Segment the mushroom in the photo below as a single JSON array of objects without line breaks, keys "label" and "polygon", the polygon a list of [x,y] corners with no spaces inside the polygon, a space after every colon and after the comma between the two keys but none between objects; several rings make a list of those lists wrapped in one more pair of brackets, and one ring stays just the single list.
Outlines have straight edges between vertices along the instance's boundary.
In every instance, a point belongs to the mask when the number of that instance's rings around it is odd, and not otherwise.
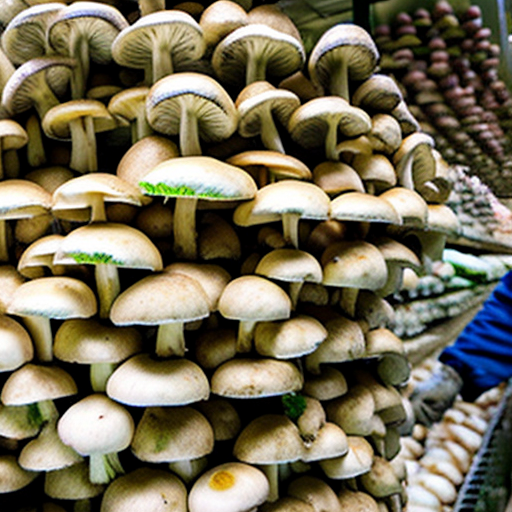
[{"label": "mushroom", "polygon": [[91,61],[100,64],[109,64],[112,59],[111,46],[117,34],[129,24],[118,9],[113,6],[97,2],[77,1],[60,10],[47,29],[47,38],[52,49],[58,54],[73,57],[76,61],[71,78],[71,93],[72,99],[80,99],[84,98],[88,80]]},{"label": "mushroom", "polygon": [[126,67],[145,70],[145,79],[146,85],[150,85],[175,72],[185,69],[192,62],[199,60],[204,54],[206,47],[201,27],[190,14],[174,9],[169,9],[147,14],[119,32],[112,43],[112,55],[117,64]]},{"label": "mushroom", "polygon": [[320,478],[308,475],[303,475],[291,481],[288,487],[288,494],[305,502],[310,504],[316,512],[328,511],[333,512],[342,512],[335,493],[332,489],[330,485]]},{"label": "mushroom", "polygon": [[147,407],[144,412],[137,426],[131,445],[132,453],[140,460],[153,463],[168,463],[171,470],[179,475],[187,484],[194,479],[204,470],[206,463],[206,456],[211,453],[214,447],[214,432],[209,422],[201,413],[190,407]]},{"label": "mushroom", "polygon": [[295,180],[283,180],[270,184],[258,190],[254,199],[238,206],[235,211],[233,219],[236,225],[249,226],[263,223],[282,221],[284,239],[297,249],[299,245],[299,231],[298,226],[300,219],[326,220],[328,218],[329,198],[326,193],[314,184]]},{"label": "mushroom", "polygon": [[0,493],[11,493],[22,489],[27,486],[39,476],[39,472],[35,471],[28,471],[23,469],[19,464],[15,455],[4,454],[0,456]]},{"label": "mushroom", "polygon": [[201,155],[200,138],[207,142],[217,142],[228,138],[236,131],[238,122],[238,114],[232,99],[220,84],[214,79],[199,73],[188,72],[169,75],[157,81],[151,88],[146,101],[146,113],[149,124],[155,131],[168,135],[179,135],[180,143],[180,152],[182,156],[192,156]]},{"label": "mushroom", "polygon": [[163,470],[150,467],[141,467],[119,477],[110,484],[105,491],[102,498],[100,512],[135,512],[142,509],[149,509],[155,512],[162,512],[169,510],[176,512],[187,512],[187,490],[178,477]]},{"label": "mushroom", "polygon": [[382,74],[374,73],[361,84],[356,90],[352,96],[352,103],[368,111],[386,113],[391,111],[397,107],[399,103],[404,99],[397,83],[392,77]]},{"label": "mushroom", "polygon": [[365,80],[375,71],[379,57],[379,53],[373,40],[366,30],[354,24],[337,24],[324,32],[315,45],[309,57],[308,68],[311,79],[315,86],[325,89],[332,95],[338,96],[350,102],[349,80]]},{"label": "mushroom", "polygon": [[25,146],[28,141],[28,135],[21,125],[15,121],[8,119],[0,119],[0,179],[11,178],[15,178],[19,175],[20,165],[17,150]]},{"label": "mushroom", "polygon": [[218,43],[212,55],[212,66],[220,81],[231,85],[250,84],[257,81],[271,81],[275,78],[284,78],[301,69],[305,62],[305,53],[302,43],[295,35],[291,35],[261,23],[251,23],[234,30]]},{"label": "mushroom", "polygon": [[9,317],[4,315],[0,315],[0,373],[13,371],[20,367],[25,363],[32,360],[34,351],[31,338],[26,330],[17,322]]},{"label": "mushroom", "polygon": [[58,422],[57,427],[59,435],[64,444],[70,446],[81,455],[89,457],[89,476],[91,483],[108,483],[114,479],[116,475],[123,472],[117,453],[130,445],[134,432],[134,422],[129,412],[123,407],[102,394],[92,394],[80,400],[67,409]]},{"label": "mushroom", "polygon": [[288,130],[293,140],[307,149],[324,146],[326,159],[337,161],[339,153],[337,149],[339,133],[348,138],[355,138],[368,133],[371,129],[371,118],[364,110],[350,105],[345,99],[335,96],[326,96],[312,99],[295,110],[289,119]]},{"label": "mushroom", "polygon": [[44,277],[25,282],[16,290],[8,307],[8,313],[22,317],[24,322],[32,336],[37,357],[40,361],[47,362],[51,361],[53,357],[53,340],[51,324],[51,319],[88,318],[94,315],[97,310],[97,303],[94,294],[87,284],[77,279],[69,277]]},{"label": "mushroom", "polygon": [[267,500],[269,493],[269,483],[263,472],[251,465],[238,462],[228,462],[211,468],[200,476],[193,485],[189,493],[188,504],[190,512],[202,512],[206,509],[210,512],[250,512]]},{"label": "mushroom", "polygon": [[293,93],[283,89],[277,89],[265,81],[258,81],[246,86],[237,97],[235,104],[238,110],[240,119],[237,131],[244,137],[254,137],[259,135],[265,148],[285,154],[285,151],[274,118],[278,120],[281,125],[286,127],[292,114],[300,105],[300,99]]},{"label": "mushroom", "polygon": [[55,106],[48,110],[42,120],[42,126],[46,136],[59,140],[71,140],[71,154],[70,167],[82,174],[98,170],[96,134],[102,132],[112,130],[116,127],[116,121],[110,114],[104,104],[97,100],[81,99],[66,102]]},{"label": "mushroom", "polygon": [[205,318],[210,314],[208,298],[200,284],[197,280],[181,273],[176,272],[151,275],[141,279],[121,293],[115,300],[110,311],[110,318],[115,325],[158,325],[156,345],[156,354],[161,357],[168,357],[172,355],[184,356],[186,348],[184,334],[184,324]]}]

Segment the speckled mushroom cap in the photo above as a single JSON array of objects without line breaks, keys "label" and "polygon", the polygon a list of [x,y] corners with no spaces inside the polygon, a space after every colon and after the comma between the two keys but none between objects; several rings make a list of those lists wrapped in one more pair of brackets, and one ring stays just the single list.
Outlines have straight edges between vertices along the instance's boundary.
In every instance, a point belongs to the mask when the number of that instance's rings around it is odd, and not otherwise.
[{"label": "speckled mushroom cap", "polygon": [[305,52],[301,41],[295,37],[260,23],[254,23],[236,29],[228,35],[216,46],[212,56],[212,65],[215,72],[221,82],[233,85],[247,85],[253,82],[263,80],[271,81],[277,78],[283,78],[301,69],[305,62]]},{"label": "speckled mushroom cap", "polygon": [[35,107],[41,120],[48,110],[59,103],[58,96],[62,95],[65,91],[71,75],[71,70],[75,64],[74,59],[58,56],[49,56],[31,59],[17,68],[7,81],[2,92],[2,105],[10,115],[18,114]]},{"label": "speckled mushroom cap", "polygon": [[26,330],[17,322],[9,317],[4,315],[0,315],[0,336],[2,340],[0,347],[0,373],[15,370],[32,359],[34,351],[31,338]]},{"label": "speckled mushroom cap", "polygon": [[116,37],[112,44],[112,55],[117,64],[130,68],[147,69],[151,62],[152,72],[148,79],[149,85],[160,79],[177,71],[182,70],[191,62],[201,58],[206,48],[201,27],[189,13],[172,9],[147,14],[139,18],[136,22],[124,28]]},{"label": "speckled mushroom cap", "polygon": [[244,512],[252,510],[266,501],[269,493],[269,483],[264,473],[252,465],[236,462],[229,462],[211,468],[198,478],[191,488],[188,499],[188,503],[190,512],[202,512],[207,509],[211,512]]},{"label": "speckled mushroom cap", "polygon": [[300,390],[303,383],[303,378],[296,366],[290,362],[271,359],[247,359],[237,358],[226,362],[216,369],[211,379],[211,389],[212,393],[230,398],[257,398],[282,395]]},{"label": "speckled mushroom cap", "polygon": [[3,386],[1,396],[2,403],[6,405],[23,405],[70,396],[77,393],[77,386],[71,375],[61,368],[56,366],[44,366],[27,363],[22,367],[13,372],[8,378]]},{"label": "speckled mushroom cap", "polygon": [[11,19],[2,34],[1,38],[2,48],[13,64],[19,65],[33,58],[44,56],[48,53],[48,45],[46,37],[46,31],[48,26],[55,17],[59,11],[65,7],[64,3],[53,2],[49,2],[38,5],[33,5],[23,10]]},{"label": "speckled mushroom cap", "polygon": [[336,148],[340,134],[347,138],[354,138],[367,133],[371,130],[371,118],[364,110],[350,105],[347,101],[340,97],[334,96],[325,96],[318,98],[314,98],[296,109],[290,118],[288,125],[288,130],[293,140],[305,148],[312,148],[324,146],[327,159],[337,161],[339,153]]},{"label": "speckled mushroom cap", "polygon": [[136,229],[124,224],[102,222],[83,226],[70,232],[62,241],[54,258],[54,264],[85,264],[112,263],[119,267],[136,268],[155,270],[162,270],[162,258],[157,248],[146,235]]},{"label": "speckled mushroom cap", "polygon": [[[175,135],[180,134],[180,146],[182,156],[190,156],[199,154],[195,150],[191,153],[189,149],[190,143],[188,139],[192,137],[208,142],[214,142],[229,138],[236,130],[238,122],[238,115],[232,99],[224,89],[215,79],[202,74],[189,72],[170,75],[161,79],[152,86],[148,95],[146,105],[146,113],[149,124],[155,131],[168,135]],[[184,120],[194,123],[186,130],[179,125],[189,126]],[[193,132],[194,125],[198,126]]]},{"label": "speckled mushroom cap", "polygon": [[117,401],[131,406],[142,407],[170,406],[185,405],[207,399],[210,391],[209,383],[202,369],[195,363],[185,358],[160,360],[151,358],[148,354],[140,354],[130,358],[119,366],[108,380],[106,389],[108,396]]},{"label": "speckled mushroom cap", "polygon": [[354,24],[338,24],[323,33],[310,54],[308,68],[311,79],[314,84],[326,90],[331,94],[340,96],[349,101],[348,80],[365,80],[375,71],[379,57],[379,53],[373,40],[366,30]]},{"label": "speckled mushroom cap", "polygon": [[187,512],[187,492],[185,486],[179,478],[171,473],[162,469],[147,467],[140,467],[124,475],[120,476],[107,487],[101,501],[101,512],[125,512],[138,509],[149,509],[155,512],[166,512],[171,509],[175,512]]}]

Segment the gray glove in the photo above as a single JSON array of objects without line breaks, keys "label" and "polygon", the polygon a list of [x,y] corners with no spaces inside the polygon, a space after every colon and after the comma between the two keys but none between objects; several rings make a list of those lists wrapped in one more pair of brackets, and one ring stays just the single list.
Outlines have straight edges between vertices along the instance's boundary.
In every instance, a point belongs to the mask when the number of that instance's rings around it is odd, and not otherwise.
[{"label": "gray glove", "polygon": [[430,426],[441,419],[446,410],[452,406],[463,385],[462,379],[455,369],[447,365],[442,365],[439,369],[434,372],[430,378],[417,384],[410,398],[414,413],[417,422],[426,426]]}]

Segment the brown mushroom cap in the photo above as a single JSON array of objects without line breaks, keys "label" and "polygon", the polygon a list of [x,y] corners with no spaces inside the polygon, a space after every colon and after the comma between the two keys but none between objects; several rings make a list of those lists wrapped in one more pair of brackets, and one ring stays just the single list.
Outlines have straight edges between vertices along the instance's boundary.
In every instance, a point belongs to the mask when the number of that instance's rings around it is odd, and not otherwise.
[{"label": "brown mushroom cap", "polygon": [[313,171],[313,178],[315,183],[330,196],[335,196],[347,192],[356,191],[361,193],[365,193],[365,187],[358,173],[349,165],[342,162],[326,161],[316,166]]},{"label": "brown mushroom cap", "polygon": [[30,484],[39,474],[37,471],[28,471],[23,469],[19,464],[16,457],[13,455],[2,455],[0,458],[0,494],[11,493],[22,489]]},{"label": "brown mushroom cap", "polygon": [[84,461],[65,468],[53,471],[47,473],[44,484],[44,491],[46,495],[54,499],[77,500],[83,500],[99,496],[105,489],[105,485],[91,483],[89,476],[89,469],[88,464]]},{"label": "brown mushroom cap", "polygon": [[329,478],[338,479],[347,479],[355,477],[370,471],[373,462],[374,452],[370,443],[363,437],[351,435],[347,437],[348,449],[347,453],[341,456],[320,461],[320,465],[322,469]]},{"label": "brown mushroom cap", "polygon": [[349,221],[392,224],[401,224],[401,219],[398,213],[389,202],[385,201],[379,197],[367,193],[355,192],[346,192],[338,196],[331,201],[330,218],[342,221]]},{"label": "brown mushroom cap", "polygon": [[238,3],[227,0],[219,0],[210,4],[203,12],[200,18],[199,23],[203,31],[204,39],[207,47],[212,48],[231,32],[236,29],[247,24],[248,20],[247,13],[242,6]]},{"label": "brown mushroom cap", "polygon": [[352,103],[356,106],[372,111],[381,112],[391,112],[403,99],[402,94],[395,80],[389,76],[377,73],[375,73],[367,79],[358,87],[352,96]]},{"label": "brown mushroom cap", "polygon": [[342,510],[339,505],[336,495],[329,484],[323,480],[314,476],[306,475],[294,479],[290,484],[288,488],[288,494],[310,504],[316,512],[328,511],[333,512],[341,512]]}]

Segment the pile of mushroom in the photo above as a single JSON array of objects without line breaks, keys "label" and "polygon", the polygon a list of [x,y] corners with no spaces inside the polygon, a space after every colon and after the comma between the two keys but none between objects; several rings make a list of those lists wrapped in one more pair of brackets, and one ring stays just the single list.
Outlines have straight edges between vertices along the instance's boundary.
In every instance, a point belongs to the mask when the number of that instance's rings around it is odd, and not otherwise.
[{"label": "pile of mushroom", "polygon": [[[430,429],[418,424],[414,428],[411,436],[401,437],[401,450],[393,463],[406,465],[408,475],[407,492],[408,497],[407,512],[425,511],[450,512],[457,499],[458,491],[471,467],[475,455],[481,446],[483,437],[503,395],[503,386],[488,390],[474,402],[466,402],[459,397],[439,422]],[[435,359],[429,358],[411,370],[411,385],[429,377],[438,363]]]},{"label": "pile of mushroom", "polygon": [[512,166],[510,128],[512,116],[510,92],[498,75],[500,46],[491,42],[491,29],[483,26],[480,7],[472,5],[460,12],[455,12],[453,7],[445,0],[439,0],[430,12],[421,7],[411,14],[403,12],[397,15],[392,26],[384,25],[375,28],[376,42],[383,55],[382,64],[383,72],[393,75],[407,91],[407,98],[415,115],[421,123],[424,130],[435,138],[437,147],[448,161],[470,166],[470,172],[476,174],[502,197],[509,197],[510,191],[504,183],[510,175]]},{"label": "pile of mushroom", "polygon": [[368,33],[353,24],[337,25],[324,34],[307,56],[296,27],[275,5],[250,8],[219,0],[196,15],[143,0],[119,5],[77,1],[68,5],[48,3],[26,8],[13,17],[1,36],[5,62],[1,125],[16,126],[22,137],[16,144],[8,136],[2,154],[4,177],[0,184],[1,287],[0,490],[21,507],[43,503],[61,510],[125,511],[156,508],[177,511],[334,511],[365,506],[367,510],[399,512],[405,503],[404,475],[391,464],[399,449],[399,426],[408,420],[408,403],[401,393],[411,371],[400,340],[389,328],[393,312],[385,298],[401,286],[404,270],[427,271],[459,224],[445,202],[452,188],[447,165],[409,111],[396,82],[378,72],[380,54]]}]

